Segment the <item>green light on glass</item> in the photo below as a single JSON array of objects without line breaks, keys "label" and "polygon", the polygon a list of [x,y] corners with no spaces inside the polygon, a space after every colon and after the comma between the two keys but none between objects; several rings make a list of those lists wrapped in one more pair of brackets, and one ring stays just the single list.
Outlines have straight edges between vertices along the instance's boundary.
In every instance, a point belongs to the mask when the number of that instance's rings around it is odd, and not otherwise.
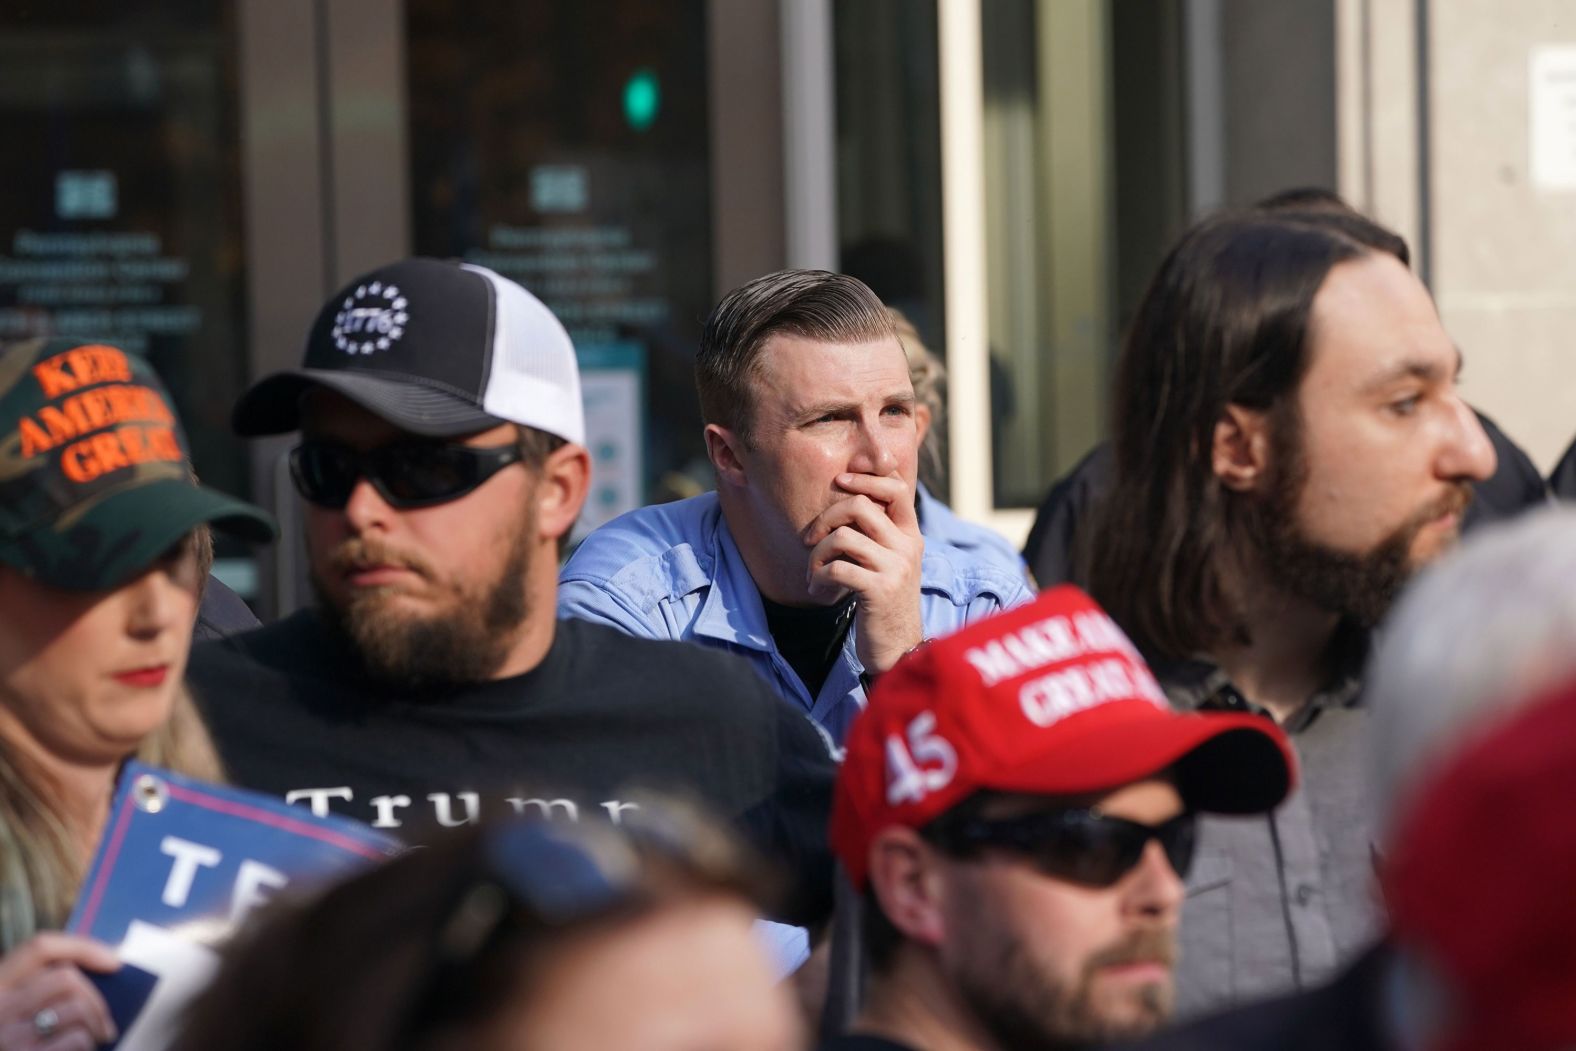
[{"label": "green light on glass", "polygon": [[660,108],[660,88],[656,74],[647,68],[636,71],[626,83],[623,95],[624,114],[628,123],[635,131],[646,131],[653,124]]}]

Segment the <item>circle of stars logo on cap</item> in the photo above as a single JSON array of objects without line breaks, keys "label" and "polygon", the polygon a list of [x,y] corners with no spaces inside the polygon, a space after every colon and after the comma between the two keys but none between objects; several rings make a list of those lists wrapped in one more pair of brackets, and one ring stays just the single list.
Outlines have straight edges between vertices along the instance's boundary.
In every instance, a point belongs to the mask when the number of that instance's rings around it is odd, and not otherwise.
[{"label": "circle of stars logo on cap", "polygon": [[371,354],[375,351],[387,350],[404,335],[409,316],[407,312],[408,302],[396,285],[373,281],[360,286],[344,300],[335,318],[331,336],[336,347],[348,354]]}]

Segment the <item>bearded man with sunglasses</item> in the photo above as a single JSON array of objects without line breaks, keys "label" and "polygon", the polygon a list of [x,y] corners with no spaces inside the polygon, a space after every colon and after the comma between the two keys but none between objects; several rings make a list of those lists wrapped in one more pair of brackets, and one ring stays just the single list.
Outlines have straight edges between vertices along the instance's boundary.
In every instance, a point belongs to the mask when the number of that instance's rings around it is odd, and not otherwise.
[{"label": "bearded man with sunglasses", "polygon": [[1284,734],[1268,719],[1243,713],[1175,713],[1134,647],[1104,612],[1079,590],[1067,585],[1045,592],[1033,603],[985,620],[909,654],[876,684],[868,708],[851,727],[833,809],[832,845],[863,898],[863,932],[872,970],[865,1003],[849,1034],[829,1042],[838,1051],[998,1051],[1060,1048],[1139,1036],[1161,1025],[1170,1013],[1177,927],[1198,812],[1258,813],[1278,805],[1296,780],[1295,760]]},{"label": "bearded man with sunglasses", "polygon": [[633,639],[605,627],[556,620],[557,552],[586,498],[589,474],[575,351],[561,323],[525,289],[482,267],[411,258],[357,278],[323,307],[308,336],[304,366],[260,380],[237,403],[233,426],[247,437],[302,431],[289,465],[302,499],[315,605],[271,626],[199,649],[189,675],[233,780],[325,813],[333,810],[406,835],[513,814],[620,817],[636,788],[683,792],[740,821],[746,834],[797,878],[783,918],[811,921],[829,909],[830,862],[824,835],[833,769],[827,748],[809,720],[777,698],[739,659],[690,646]]}]

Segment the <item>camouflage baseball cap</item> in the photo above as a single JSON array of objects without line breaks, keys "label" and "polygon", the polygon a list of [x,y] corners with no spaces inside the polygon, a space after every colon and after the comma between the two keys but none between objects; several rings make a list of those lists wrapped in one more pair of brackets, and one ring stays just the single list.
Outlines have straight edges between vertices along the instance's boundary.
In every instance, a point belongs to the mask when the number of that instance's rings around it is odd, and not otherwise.
[{"label": "camouflage baseball cap", "polygon": [[263,542],[275,537],[275,525],[266,513],[242,501],[197,485],[189,472],[189,449],[162,383],[147,361],[112,346],[67,339],[25,341],[0,352],[0,560],[41,582],[65,588],[98,590],[116,587],[143,571],[194,527],[205,523],[248,540]]}]

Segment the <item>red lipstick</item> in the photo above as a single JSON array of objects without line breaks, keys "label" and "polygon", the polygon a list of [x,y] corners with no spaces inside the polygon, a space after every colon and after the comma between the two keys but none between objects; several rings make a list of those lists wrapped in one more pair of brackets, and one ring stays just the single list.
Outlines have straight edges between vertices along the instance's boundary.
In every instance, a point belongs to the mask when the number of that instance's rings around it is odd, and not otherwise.
[{"label": "red lipstick", "polygon": [[118,681],[129,686],[150,688],[162,685],[169,671],[169,665],[157,665],[115,673],[113,677]]}]

